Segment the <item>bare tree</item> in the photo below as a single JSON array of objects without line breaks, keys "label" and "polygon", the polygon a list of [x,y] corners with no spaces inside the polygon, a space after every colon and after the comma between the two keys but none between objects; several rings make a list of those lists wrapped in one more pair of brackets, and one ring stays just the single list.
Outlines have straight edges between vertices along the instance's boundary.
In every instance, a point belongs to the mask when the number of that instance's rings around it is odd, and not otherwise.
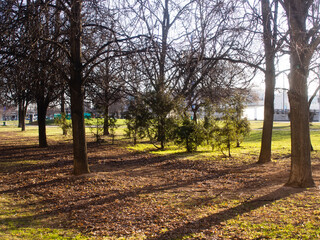
[{"label": "bare tree", "polygon": [[70,73],[71,77],[69,82],[69,86],[71,95],[71,112],[73,132],[73,141],[74,163],[74,174],[78,175],[81,174],[88,173],[89,171],[87,152],[87,146],[85,134],[84,111],[84,80],[83,76],[82,53],[82,46],[81,42],[82,36],[82,0],[71,0],[71,6],[69,15],[70,27]]},{"label": "bare tree", "polygon": [[53,65],[58,65],[55,63],[60,62],[59,49],[51,43],[47,42],[41,39],[46,39],[51,36],[58,37],[57,34],[59,27],[55,22],[59,22],[58,19],[51,21],[51,15],[58,16],[55,13],[55,9],[49,8],[49,1],[41,2],[37,1],[33,2],[29,1],[30,6],[28,11],[32,11],[28,15],[33,16],[27,21],[32,23],[29,34],[32,39],[31,54],[30,60],[33,67],[29,70],[34,82],[33,87],[34,99],[37,104],[39,140],[39,147],[47,147],[46,130],[46,116],[49,105],[59,97],[60,97],[63,86],[62,76]]},{"label": "bare tree", "polygon": [[[97,2],[85,2],[78,0],[72,0],[70,5],[65,1],[58,1],[64,13],[66,20],[70,27],[64,30],[68,33],[68,41],[69,45],[64,42],[54,42],[64,51],[68,58],[69,66],[69,71],[65,75],[71,74],[68,80],[68,84],[70,92],[72,125],[73,133],[74,168],[74,175],[83,174],[89,172],[87,152],[87,147],[85,134],[84,111],[85,84],[90,75],[95,69],[100,64],[105,61],[104,56],[109,52],[117,56],[117,51],[111,50],[107,47],[116,42],[124,41],[127,37],[122,35],[123,39],[118,39],[118,37],[108,23],[110,16],[106,15],[104,11],[99,10],[104,8]],[[109,36],[111,31],[113,34],[113,38],[102,41],[95,41],[96,33],[100,31]],[[101,20],[104,16],[106,24],[102,24]],[[101,16],[97,16],[98,12]],[[86,17],[84,21],[84,13]]]},{"label": "bare tree", "polygon": [[307,0],[309,1],[299,0],[290,1],[284,0],[281,3],[285,10],[289,25],[290,39],[290,62],[289,89],[288,93],[290,105],[291,139],[291,166],[290,177],[287,183],[288,186],[299,187],[307,187],[314,186],[314,182],[312,176],[310,150],[309,112],[308,101],[308,94],[307,81],[309,73],[309,66],[313,55],[320,43],[319,30],[319,1]]},{"label": "bare tree", "polygon": [[265,163],[271,161],[271,149],[272,135],[274,112],[274,96],[276,75],[275,66],[275,60],[277,48],[278,22],[278,0],[274,0],[274,10],[272,10],[272,5],[269,0],[261,0],[262,23],[263,25],[263,38],[265,53],[265,88],[264,111],[264,117],[262,135],[261,148],[258,163]]},{"label": "bare tree", "polygon": [[32,99],[31,92],[32,80],[28,73],[28,69],[31,67],[29,59],[30,55],[28,32],[29,28],[28,24],[24,21],[27,16],[28,10],[23,2],[16,1],[3,1],[0,5],[0,9],[1,25],[0,29],[1,33],[0,56],[1,61],[0,64],[1,75],[4,87],[3,89],[6,99],[18,105],[19,126],[24,132],[25,128],[25,119],[27,107]]},{"label": "bare tree", "polygon": [[127,1],[127,9],[131,10],[134,33],[140,32],[148,36],[144,43],[150,46],[146,52],[137,54],[139,64],[135,64],[134,70],[140,72],[139,76],[144,84],[143,90],[146,95],[145,101],[150,107],[155,116],[157,123],[157,138],[160,144],[159,148],[163,148],[166,141],[165,130],[166,118],[170,111],[174,109],[174,104],[179,98],[192,96],[199,85],[206,77],[214,72],[219,62],[229,59],[234,59],[236,52],[244,52],[245,47],[250,44],[250,38],[241,37],[241,29],[243,28],[235,15],[237,7],[236,1],[188,1],[183,3],[179,3],[169,0],[163,1]]},{"label": "bare tree", "polygon": [[18,127],[20,127],[22,131],[25,131],[25,119],[28,106],[33,99],[32,86],[32,79],[30,78],[27,66],[31,65],[26,61],[15,61],[10,64],[6,63],[6,68],[2,70],[0,76],[1,80],[2,90],[1,94],[5,100],[6,103],[18,106],[18,118],[19,122]]},{"label": "bare tree", "polygon": [[96,109],[103,114],[104,120],[104,130],[103,135],[109,135],[109,108],[114,104],[123,98],[124,92],[124,86],[125,82],[123,81],[119,72],[122,71],[122,63],[121,59],[107,59],[97,67],[96,71],[92,73],[91,79],[89,79],[88,84],[88,92],[89,96],[92,100],[95,105]]},{"label": "bare tree", "polygon": [[[184,4],[180,5],[170,0],[161,1],[158,0],[154,1],[136,1],[132,2],[128,1],[126,7],[131,10],[132,22],[137,23],[132,28],[132,35],[148,35],[147,39],[135,44],[137,46],[146,45],[150,47],[147,51],[138,53],[139,64],[135,65],[134,69],[141,73],[138,74],[145,85],[143,90],[146,94],[145,101],[156,117],[156,122],[157,134],[156,138],[160,144],[159,148],[163,149],[165,145],[166,141],[165,129],[166,125],[166,117],[173,108],[172,89],[175,80],[176,70],[173,66],[175,61],[173,57],[175,40],[171,37],[173,29],[177,29],[177,25],[190,6],[193,1],[188,1]],[[181,36],[178,36],[179,40],[181,40]]]}]

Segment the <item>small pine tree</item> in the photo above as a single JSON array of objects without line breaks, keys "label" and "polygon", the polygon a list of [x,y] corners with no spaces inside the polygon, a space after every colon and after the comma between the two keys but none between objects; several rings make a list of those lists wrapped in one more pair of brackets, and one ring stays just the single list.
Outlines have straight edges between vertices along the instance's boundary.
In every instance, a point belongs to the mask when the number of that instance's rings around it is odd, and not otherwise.
[{"label": "small pine tree", "polygon": [[146,136],[151,123],[151,115],[149,111],[143,103],[139,98],[135,98],[137,99],[131,101],[129,105],[128,109],[125,114],[126,123],[127,127],[126,134],[129,138],[133,138],[133,144],[136,145],[137,141],[138,138],[142,139]]},{"label": "small pine tree", "polygon": [[90,126],[90,131],[94,136],[96,138],[96,142],[99,143],[103,142],[102,135],[103,137],[103,121],[105,121],[101,118],[97,118],[93,119],[85,119],[85,121],[86,125]]},{"label": "small pine tree", "polygon": [[219,109],[222,114],[223,125],[220,130],[220,135],[219,139],[220,143],[220,150],[227,149],[229,157],[231,156],[231,146],[236,144],[237,147],[239,147],[241,142],[243,141],[244,137],[248,135],[250,131],[249,123],[247,119],[242,117],[244,106],[244,99],[243,95],[235,94],[229,101],[229,102]]},{"label": "small pine tree", "polygon": [[55,124],[56,124],[62,129],[63,133],[63,135],[65,135],[69,134],[72,130],[72,121],[68,119],[67,120],[67,115],[65,113],[61,113],[61,117],[59,117],[55,118]]},{"label": "small pine tree", "polygon": [[249,135],[250,131],[250,124],[246,117],[242,119],[239,119],[236,123],[236,131],[237,147],[240,147],[240,145],[243,141],[246,136]]},{"label": "small pine tree", "polygon": [[118,127],[116,124],[117,120],[115,117],[116,116],[110,116],[108,119],[109,129],[111,134],[112,140],[112,144],[114,144],[115,136],[115,132]]},{"label": "small pine tree", "polygon": [[228,151],[228,156],[231,157],[231,148],[234,141],[236,141],[236,131],[234,123],[232,120],[232,118],[228,114],[227,109],[225,109],[224,114],[225,114],[223,118],[223,126],[220,128],[219,133],[220,137],[219,138],[220,144],[220,148],[222,151],[222,153],[224,149],[227,149]]},{"label": "small pine tree", "polygon": [[204,107],[204,114],[203,124],[202,128],[203,128],[205,142],[204,140],[203,144],[211,147],[213,151],[218,145],[219,147],[219,128],[217,124],[217,122],[214,116],[215,108],[212,104],[208,103],[206,103]]},{"label": "small pine tree", "polygon": [[198,146],[201,145],[205,138],[203,129],[201,125],[196,123],[196,122],[190,119],[192,118],[188,116],[184,116],[182,120],[182,124],[176,128],[175,132],[176,137],[175,141],[177,144],[185,146],[187,152],[192,152],[196,151]]},{"label": "small pine tree", "polygon": [[231,99],[231,108],[234,108],[233,119],[235,127],[235,130],[237,145],[235,146],[240,147],[240,145],[243,141],[246,136],[250,133],[250,124],[247,118],[242,118],[243,113],[245,106],[244,104],[245,100],[245,95],[243,95],[239,93],[236,93]]}]

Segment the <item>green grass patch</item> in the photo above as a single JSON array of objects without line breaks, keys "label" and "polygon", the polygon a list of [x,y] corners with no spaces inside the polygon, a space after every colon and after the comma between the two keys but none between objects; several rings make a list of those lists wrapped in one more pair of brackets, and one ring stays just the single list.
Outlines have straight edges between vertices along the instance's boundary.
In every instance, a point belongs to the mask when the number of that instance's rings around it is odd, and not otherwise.
[{"label": "green grass patch", "polygon": [[320,212],[317,207],[320,203],[316,192],[310,192],[307,194],[303,193],[276,201],[254,210],[252,212],[241,215],[229,220],[224,223],[223,237],[227,239],[231,238],[252,239],[320,239]]},{"label": "green grass patch", "polygon": [[[195,159],[208,158],[216,156],[222,156],[222,151],[215,149],[213,152],[210,146],[199,146],[196,152],[192,153],[185,153],[186,149],[182,146],[178,146],[171,143],[167,144],[165,150],[159,150],[152,144],[140,141],[140,143],[135,146],[129,146],[128,148],[136,151],[149,152],[156,154],[162,155],[171,154],[169,155],[176,154],[184,155]],[[255,156],[259,155],[261,143],[262,133],[262,129],[263,121],[251,121],[251,131],[249,135],[244,140],[240,148],[233,147],[231,150],[232,157],[242,157],[248,155]],[[280,155],[286,155],[290,154],[291,150],[291,143],[290,122],[274,122],[274,127],[272,139],[272,153],[277,156]],[[319,145],[320,147],[320,123],[311,123],[310,129],[311,141],[316,151]]]},{"label": "green grass patch", "polygon": [[30,199],[26,198],[18,200],[14,199],[7,195],[0,196],[0,239],[3,240],[21,239],[30,240],[38,239],[41,240],[69,240],[73,239],[78,240],[83,240],[94,239],[83,235],[79,233],[74,229],[60,229],[52,228],[48,227],[48,223],[52,221],[49,219],[37,219],[36,215],[38,211],[33,206],[28,204]]},{"label": "green grass patch", "polygon": [[[284,181],[281,176],[289,171],[290,138],[289,123],[278,123],[274,130],[272,148],[274,160],[279,159],[283,160],[261,166],[253,163],[257,160],[260,148],[262,122],[254,121],[250,135],[246,137],[240,148],[232,148],[231,153],[233,158],[222,157],[222,153],[207,146],[200,146],[196,152],[187,153],[184,148],[170,143],[165,150],[159,150],[152,144],[141,141],[135,146],[128,144],[128,139],[120,139],[126,126],[122,125],[116,131],[118,143],[124,144],[132,152],[124,151],[122,147],[94,144],[90,145],[90,159],[99,160],[90,162],[90,166],[98,172],[86,177],[69,177],[71,165],[66,166],[56,159],[64,160],[64,155],[55,155],[56,148],[37,149],[38,130],[37,126],[27,126],[25,133],[13,125],[0,127],[2,149],[17,147],[11,154],[8,150],[7,159],[0,161],[2,189],[7,189],[7,184],[11,184],[12,193],[2,194],[0,198],[0,239],[76,239],[80,240],[95,239],[147,239],[153,234],[159,235],[173,232],[177,237],[172,239],[204,239],[208,238],[235,239],[320,239],[320,203],[318,189],[307,189],[303,192],[268,199],[264,203],[259,202],[260,196],[270,196],[270,192]],[[63,136],[60,127],[51,126],[46,129],[49,143],[72,143],[72,136]],[[312,124],[311,129],[312,142],[316,149],[320,144],[320,124]],[[96,224],[105,230],[99,237],[87,235]],[[149,161],[150,154],[136,154],[135,151],[144,152],[161,155],[161,161]],[[62,211],[50,216],[41,213],[48,211],[48,206]],[[313,165],[319,165],[319,152],[313,152]],[[18,147],[29,144],[35,146],[28,149],[29,155]],[[67,160],[72,158],[72,149],[69,145]],[[186,235],[179,232],[181,225],[186,227]],[[128,235],[122,231],[123,237],[117,232],[120,228],[125,229]],[[88,130],[88,141],[95,141]],[[52,167],[41,169],[52,160]],[[40,168],[31,169],[36,163]],[[44,202],[51,199],[53,204]],[[129,232],[134,228],[138,232]],[[151,232],[157,227],[157,232]],[[141,228],[142,223],[147,227]],[[44,189],[51,191],[40,191]]]}]

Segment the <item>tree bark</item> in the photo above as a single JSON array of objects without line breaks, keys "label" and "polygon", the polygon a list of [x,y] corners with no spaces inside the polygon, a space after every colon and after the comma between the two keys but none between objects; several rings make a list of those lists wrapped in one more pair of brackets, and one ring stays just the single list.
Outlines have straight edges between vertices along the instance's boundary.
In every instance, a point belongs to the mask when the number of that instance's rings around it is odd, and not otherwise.
[{"label": "tree bark", "polygon": [[[165,68],[168,45],[167,40],[168,42],[168,35],[170,27],[169,5],[169,1],[165,0],[164,3],[163,17],[162,24],[162,37],[161,41],[162,43],[159,62],[159,70],[158,85],[156,89],[157,93],[156,93],[158,97],[156,98],[160,100],[158,103],[161,107],[165,106],[167,99],[163,96],[165,96]],[[161,109],[161,113],[159,110],[156,114],[158,115],[158,140],[161,144],[160,149],[164,149],[166,140],[165,128],[166,120],[166,115],[167,114],[162,111],[168,109],[164,109],[158,108],[158,110]]]},{"label": "tree bark", "polygon": [[38,125],[39,143],[39,147],[43,147],[43,148],[48,146],[47,142],[46,133],[46,119],[47,105],[45,104],[43,99],[39,99],[37,102],[37,107],[38,121]]},{"label": "tree bark", "polygon": [[290,28],[290,69],[289,82],[290,88],[288,94],[290,106],[291,138],[291,170],[289,180],[286,185],[294,187],[309,187],[314,186],[314,182],[312,176],[310,152],[309,112],[308,99],[308,92],[307,81],[309,70],[309,65],[313,52],[308,44],[308,40],[306,26],[306,21],[310,5],[303,0],[293,1],[285,0],[284,4]]},{"label": "tree bark", "polygon": [[[74,174],[77,175],[89,173],[89,170],[87,154],[87,147],[85,133],[84,115],[83,92],[83,87],[79,84],[74,83],[70,85],[71,95],[71,115],[72,119],[73,137],[73,141],[74,163]],[[79,74],[74,74],[79,76],[80,78]]]},{"label": "tree bark", "polygon": [[71,79],[69,83],[70,90],[71,96],[71,111],[73,134],[73,142],[74,164],[74,174],[77,175],[88,173],[90,172],[89,170],[87,154],[87,148],[85,132],[84,113],[84,90],[82,72],[82,65],[81,60],[82,56],[81,51],[81,36],[82,32],[81,25],[81,0],[71,0],[71,12],[70,21],[71,29],[70,36],[71,58]]},{"label": "tree bark", "polygon": [[262,134],[261,148],[258,163],[266,163],[271,161],[271,154],[272,134],[273,129],[274,107],[274,94],[275,80],[274,69],[273,67],[273,71],[268,71],[268,67],[267,70],[265,78],[265,91],[264,112],[264,118]]},{"label": "tree bark", "polygon": [[19,102],[18,107],[18,127],[21,128],[22,126],[21,121],[22,123],[22,106],[21,102]]},{"label": "tree bark", "polygon": [[20,101],[22,102],[19,102],[18,107],[18,127],[22,128],[21,129],[21,131],[25,131],[25,119],[27,106],[24,106],[24,101]]},{"label": "tree bark", "polygon": [[[264,112],[264,118],[262,134],[261,148],[258,163],[264,163],[271,162],[271,155],[272,133],[273,129],[274,107],[274,100],[275,78],[275,68],[274,64],[275,56],[275,48],[274,44],[275,40],[271,28],[271,15],[272,13],[269,0],[262,0],[261,4],[263,19],[263,39],[264,43],[266,64],[265,79],[265,89]],[[275,21],[274,24],[278,24]],[[276,26],[274,30],[276,31]]]},{"label": "tree bark", "polygon": [[104,127],[103,125],[104,129],[102,130],[104,130],[103,135],[105,136],[109,135],[109,107],[107,103],[104,110]]},{"label": "tree bark", "polygon": [[[291,170],[289,180],[286,185],[296,187],[310,187],[315,185],[312,178],[311,164],[310,151],[311,147],[310,144],[309,125],[309,121],[307,99],[307,89],[301,83],[301,78],[300,74],[295,71],[297,73],[292,74],[291,78],[292,84],[295,83],[300,86],[302,90],[296,88],[299,88],[299,86],[294,87],[290,87],[289,94],[290,109],[291,131]],[[293,58],[292,61],[295,62]]]},{"label": "tree bark", "polygon": [[[65,115],[66,118],[65,103],[65,98],[64,93],[65,95],[65,91],[63,88],[61,95],[61,107],[60,105],[61,109],[61,116],[64,115]],[[67,129],[65,128],[63,128],[63,135],[66,136],[67,134]]]},{"label": "tree bark", "polygon": [[158,130],[158,141],[160,141],[160,148],[162,151],[165,147],[166,138],[165,129],[166,116],[161,116],[159,117]]}]

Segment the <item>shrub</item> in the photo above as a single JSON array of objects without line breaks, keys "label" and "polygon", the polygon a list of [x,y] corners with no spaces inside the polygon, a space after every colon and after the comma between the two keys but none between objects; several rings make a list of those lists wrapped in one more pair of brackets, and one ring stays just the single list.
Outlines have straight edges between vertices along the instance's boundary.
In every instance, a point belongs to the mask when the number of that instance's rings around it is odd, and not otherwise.
[{"label": "shrub", "polygon": [[132,136],[134,145],[136,144],[138,138],[142,139],[146,136],[151,124],[151,115],[150,113],[143,103],[143,102],[137,99],[130,102],[128,109],[125,114],[126,123],[127,127],[126,134],[130,139]]},{"label": "shrub", "polygon": [[54,119],[55,124],[56,124],[62,129],[63,133],[63,135],[65,135],[69,134],[72,130],[72,121],[69,119],[67,119],[67,115],[65,113],[61,113],[61,118],[60,116]]},{"label": "shrub", "polygon": [[185,116],[182,121],[182,125],[178,126],[175,131],[175,135],[176,135],[175,141],[177,144],[185,146],[187,152],[193,152],[197,150],[197,148],[205,139],[203,128],[189,117]]},{"label": "shrub", "polygon": [[115,135],[115,131],[118,127],[118,125],[116,125],[117,120],[114,116],[110,116],[108,119],[108,122],[110,123],[108,123],[112,139],[112,144],[114,144]]},{"label": "shrub", "polygon": [[101,118],[92,118],[90,119],[85,119],[85,124],[89,126],[90,126],[90,131],[94,136],[96,138],[96,142],[100,143],[101,142],[103,141],[102,137],[103,133],[103,121],[105,121]]},{"label": "shrub", "polygon": [[240,95],[236,95],[229,99],[228,103],[220,107],[219,112],[222,113],[223,126],[219,129],[219,143],[221,151],[227,149],[229,157],[231,156],[231,147],[236,144],[237,147],[239,147],[245,136],[249,134],[250,131],[249,122],[246,118],[242,118],[243,111],[244,107],[244,103]]}]

